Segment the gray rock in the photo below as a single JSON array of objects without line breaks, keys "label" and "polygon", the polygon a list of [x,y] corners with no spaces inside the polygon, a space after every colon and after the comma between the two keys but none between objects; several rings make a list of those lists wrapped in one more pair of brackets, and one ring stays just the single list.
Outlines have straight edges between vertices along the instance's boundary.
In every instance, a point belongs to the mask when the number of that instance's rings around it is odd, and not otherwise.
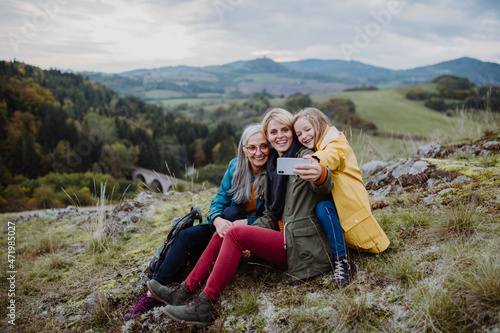
[{"label": "gray rock", "polygon": [[421,199],[424,203],[429,205],[434,203],[435,201],[435,197],[432,195],[430,195]]},{"label": "gray rock", "polygon": [[428,167],[429,165],[430,164],[424,161],[416,161],[413,159],[409,159],[407,162],[402,165],[401,165],[395,169],[392,173],[393,177],[398,178],[404,175],[415,175],[423,173]]},{"label": "gray rock", "polygon": [[451,183],[460,183],[469,181],[473,181],[473,179],[469,177],[461,175],[461,176],[456,177]]},{"label": "gray rock", "polygon": [[378,187],[387,177],[389,173],[390,172],[379,172],[377,174],[365,181],[365,186],[369,188],[370,187]]},{"label": "gray rock", "polygon": [[444,189],[438,192],[437,195],[440,196],[445,194],[449,192],[455,190],[452,188],[447,188],[445,189]]},{"label": "gray rock", "polygon": [[416,161],[410,170],[409,174],[414,175],[422,173],[424,173],[429,166],[429,163],[428,163],[424,161]]},{"label": "gray rock", "polygon": [[439,179],[430,178],[427,182],[427,186],[430,187],[432,187],[436,185],[440,182],[443,182],[441,181],[443,180]]},{"label": "gray rock", "polygon": [[360,169],[362,173],[363,178],[367,178],[376,173],[380,171],[388,165],[390,164],[387,162],[375,160],[364,164],[360,166]]},{"label": "gray rock", "polygon": [[429,145],[419,146],[418,148],[417,155],[421,156],[426,157],[432,158],[436,156],[436,154],[440,151],[441,147],[441,145],[437,144],[427,144]]},{"label": "gray rock", "polygon": [[483,145],[486,149],[490,149],[496,146],[500,146],[500,142],[498,141],[491,141],[484,143],[484,145]]},{"label": "gray rock", "polygon": [[111,296],[108,294],[104,292],[100,291],[96,291],[87,296],[85,300],[87,311],[92,312],[96,310],[100,307],[102,307],[109,303],[111,300]]},{"label": "gray rock", "polygon": [[368,192],[370,196],[371,197],[375,199],[385,197],[391,193],[391,190],[393,190],[393,186],[391,185],[386,186],[382,187],[375,191],[370,190]]}]

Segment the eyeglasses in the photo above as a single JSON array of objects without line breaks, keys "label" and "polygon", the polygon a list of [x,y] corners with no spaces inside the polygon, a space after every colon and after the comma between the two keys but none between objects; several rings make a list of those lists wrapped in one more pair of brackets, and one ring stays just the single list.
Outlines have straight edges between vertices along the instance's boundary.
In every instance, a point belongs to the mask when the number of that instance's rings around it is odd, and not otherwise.
[{"label": "eyeglasses", "polygon": [[245,146],[245,149],[251,154],[253,154],[257,152],[257,148],[258,149],[263,153],[265,153],[269,151],[269,145],[267,144],[262,144],[258,147],[254,146]]}]

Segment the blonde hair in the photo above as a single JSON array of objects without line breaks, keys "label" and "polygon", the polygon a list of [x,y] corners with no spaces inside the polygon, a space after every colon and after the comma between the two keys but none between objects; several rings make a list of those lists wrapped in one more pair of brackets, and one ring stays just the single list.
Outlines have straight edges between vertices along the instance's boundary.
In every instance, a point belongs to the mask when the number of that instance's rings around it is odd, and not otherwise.
[{"label": "blonde hair", "polygon": [[262,130],[265,136],[267,137],[267,133],[268,127],[270,121],[273,120],[277,121],[293,130],[293,115],[288,111],[284,109],[278,108],[273,108],[267,113],[263,119],[262,124]]},{"label": "blonde hair", "polygon": [[321,111],[315,108],[309,107],[301,110],[296,114],[293,119],[294,124],[298,118],[302,117],[309,121],[313,127],[315,131],[315,136],[314,145],[316,146],[319,140],[323,135],[326,130],[327,126],[330,126],[330,122],[327,116]]}]

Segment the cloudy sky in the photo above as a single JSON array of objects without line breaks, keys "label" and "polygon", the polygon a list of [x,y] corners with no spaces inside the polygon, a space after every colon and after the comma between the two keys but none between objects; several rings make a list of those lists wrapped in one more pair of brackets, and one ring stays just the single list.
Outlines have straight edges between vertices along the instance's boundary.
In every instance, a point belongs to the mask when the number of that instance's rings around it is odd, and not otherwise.
[{"label": "cloudy sky", "polygon": [[198,66],[217,65],[265,56],[276,61],[287,61],[312,58],[354,60],[390,69],[405,69],[433,64],[466,56],[500,64],[500,2],[496,0],[329,0],[308,1],[298,0],[22,0],[2,0],[0,4],[0,60],[16,59],[46,69],[51,68],[96,71],[116,73],[135,69],[182,65]]}]

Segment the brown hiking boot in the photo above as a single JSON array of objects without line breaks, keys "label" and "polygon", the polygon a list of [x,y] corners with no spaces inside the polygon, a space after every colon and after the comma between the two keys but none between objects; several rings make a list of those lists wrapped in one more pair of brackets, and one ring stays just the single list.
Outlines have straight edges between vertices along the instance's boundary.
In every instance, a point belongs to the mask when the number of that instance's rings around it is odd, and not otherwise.
[{"label": "brown hiking boot", "polygon": [[197,327],[201,327],[209,325],[213,322],[214,314],[213,316],[214,308],[212,301],[202,292],[198,295],[194,295],[185,305],[176,306],[170,305],[165,306],[162,310],[165,315],[178,322],[196,326]]},{"label": "brown hiking boot", "polygon": [[166,304],[175,305],[180,305],[185,303],[186,301],[192,294],[188,289],[184,282],[181,284],[175,283],[165,286],[155,280],[151,280],[146,283],[148,289],[156,300],[160,301]]}]

